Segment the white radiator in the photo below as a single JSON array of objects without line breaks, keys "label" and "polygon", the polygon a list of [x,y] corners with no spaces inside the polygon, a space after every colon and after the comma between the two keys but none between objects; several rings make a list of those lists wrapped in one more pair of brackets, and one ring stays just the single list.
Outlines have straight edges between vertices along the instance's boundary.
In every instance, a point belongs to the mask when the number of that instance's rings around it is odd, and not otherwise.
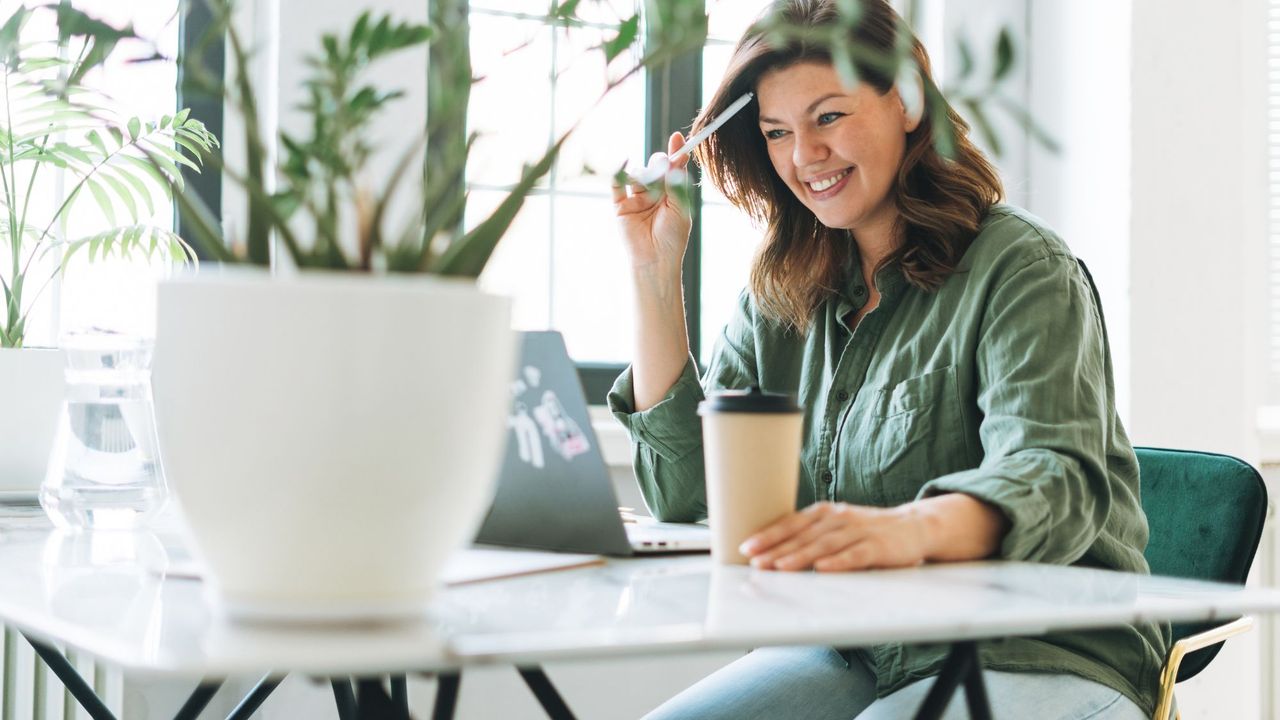
[{"label": "white radiator", "polygon": [[[0,688],[0,720],[90,720],[89,716],[39,658],[25,638],[13,629],[4,627],[1,671],[4,680]],[[115,715],[122,718],[123,679],[119,672],[96,665],[91,659],[78,657],[74,652],[67,655],[71,662]]]}]

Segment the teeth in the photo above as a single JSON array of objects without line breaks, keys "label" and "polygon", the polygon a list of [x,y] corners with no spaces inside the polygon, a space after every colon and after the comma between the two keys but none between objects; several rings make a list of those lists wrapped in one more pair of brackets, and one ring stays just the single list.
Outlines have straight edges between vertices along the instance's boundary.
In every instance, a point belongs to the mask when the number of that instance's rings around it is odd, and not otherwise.
[{"label": "teeth", "polygon": [[823,191],[832,187],[849,174],[848,169],[835,176],[822,180],[808,183],[812,190],[819,192]]}]

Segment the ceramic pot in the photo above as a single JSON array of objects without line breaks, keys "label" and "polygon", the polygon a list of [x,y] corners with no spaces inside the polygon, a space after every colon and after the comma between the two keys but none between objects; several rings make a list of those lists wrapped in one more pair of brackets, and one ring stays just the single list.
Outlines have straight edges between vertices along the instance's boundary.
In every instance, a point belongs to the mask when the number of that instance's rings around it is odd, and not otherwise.
[{"label": "ceramic pot", "polygon": [[153,384],[160,444],[171,489],[179,503],[197,556],[207,566],[215,603],[234,617],[261,619],[344,620],[419,615],[425,611],[446,558],[472,538],[491,500],[505,436],[507,381],[514,366],[516,347],[508,299],[482,293],[470,282],[421,277],[375,277],[311,272],[284,280],[250,273],[187,277],[160,284]]}]

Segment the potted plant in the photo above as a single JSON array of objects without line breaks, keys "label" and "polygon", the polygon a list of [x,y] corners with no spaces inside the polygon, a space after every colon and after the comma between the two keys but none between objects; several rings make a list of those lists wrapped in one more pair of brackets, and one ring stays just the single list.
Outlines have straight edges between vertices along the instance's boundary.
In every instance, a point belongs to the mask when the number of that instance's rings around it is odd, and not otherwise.
[{"label": "potted plant", "polygon": [[[491,497],[506,430],[507,388],[516,350],[508,299],[483,293],[473,283],[529,193],[551,170],[565,138],[561,137],[530,167],[490,216],[463,232],[464,174],[472,137],[465,131],[471,78],[466,0],[432,1],[428,26],[365,13],[346,32],[320,37],[318,52],[305,59],[309,135],[279,133],[280,162],[268,163],[268,131],[261,128],[247,45],[233,26],[230,0],[209,0],[215,34],[225,34],[230,62],[226,82],[190,65],[185,72],[238,111],[245,128],[244,158],[210,160],[244,189],[248,201],[243,236],[224,237],[215,216],[195,195],[174,187],[176,200],[196,229],[191,240],[222,264],[252,266],[169,281],[160,286],[154,378],[157,419],[167,475],[221,607],[238,617],[308,619],[396,616],[423,612],[446,557],[473,537]],[[396,168],[383,180],[369,179],[370,122],[401,95],[367,79],[381,59],[428,46],[428,127],[402,139]],[[638,39],[634,20],[605,51],[615,56]],[[410,220],[398,224],[391,209],[397,201],[411,205]],[[568,22],[577,0],[556,11]]]},{"label": "potted plant", "polygon": [[[169,479],[219,605],[235,617],[303,620],[383,617],[422,613],[448,556],[472,537],[489,502],[502,447],[515,347],[507,299],[481,293],[474,282],[531,190],[553,168],[566,134],[529,167],[492,214],[463,232],[466,162],[473,138],[465,131],[471,78],[466,0],[432,0],[428,26],[365,13],[346,32],[323,35],[317,52],[304,60],[312,73],[305,83],[309,135],[279,133],[280,161],[269,162],[272,129],[261,127],[247,44],[233,26],[231,0],[206,0],[214,19],[212,32],[226,37],[230,67],[226,81],[189,65],[188,76],[237,109],[245,128],[243,158],[209,160],[243,188],[248,201],[241,234],[225,237],[215,216],[195,195],[174,187],[175,197],[195,229],[191,240],[217,261],[246,268],[167,281],[160,289],[154,384],[160,441]],[[427,128],[403,138],[394,170],[379,180],[369,178],[371,119],[389,109],[400,93],[368,80],[378,61],[425,47],[429,52]],[[632,71],[703,45],[707,28],[705,11],[691,4],[664,0],[651,3],[645,55]],[[625,20],[601,49],[610,60],[642,40],[638,15]],[[553,20],[572,23],[578,0],[565,0],[553,8]],[[413,206],[409,221],[397,223],[389,210],[396,200]]]},{"label": "potted plant", "polygon": [[[0,247],[5,251],[0,273],[3,307],[0,311],[0,427],[0,490],[32,493],[41,483],[64,391],[62,354],[57,349],[28,347],[28,320],[52,282],[78,252],[92,260],[109,255],[139,254],[180,261],[193,257],[189,247],[170,229],[151,224],[158,198],[168,200],[171,183],[181,184],[180,165],[198,169],[201,156],[210,152],[218,142],[185,111],[153,121],[117,115],[110,100],[83,83],[86,76],[110,57],[121,39],[137,39],[131,28],[112,29],[64,3],[56,6],[19,7],[0,26],[0,56],[6,112],[0,118]],[[68,235],[68,215],[83,203],[98,208],[105,220],[86,236]],[[58,39],[35,43],[22,34],[30,19],[41,13],[53,15]],[[62,172],[67,191],[47,208],[48,177]]]}]

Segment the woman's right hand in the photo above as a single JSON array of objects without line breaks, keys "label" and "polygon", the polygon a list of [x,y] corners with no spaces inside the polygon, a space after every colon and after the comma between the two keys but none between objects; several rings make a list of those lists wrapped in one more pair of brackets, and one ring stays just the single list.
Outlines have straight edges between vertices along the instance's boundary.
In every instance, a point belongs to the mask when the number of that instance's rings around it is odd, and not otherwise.
[{"label": "woman's right hand", "polygon": [[[627,246],[634,270],[668,270],[678,274],[688,242],[691,226],[691,217],[669,192],[658,198],[651,197],[642,185],[632,183],[629,188],[617,185],[613,186],[613,199],[622,234]],[[667,156],[674,154],[685,142],[681,133],[675,132],[669,139]],[[683,171],[688,161],[688,155],[671,164],[669,173],[678,169]]]}]

